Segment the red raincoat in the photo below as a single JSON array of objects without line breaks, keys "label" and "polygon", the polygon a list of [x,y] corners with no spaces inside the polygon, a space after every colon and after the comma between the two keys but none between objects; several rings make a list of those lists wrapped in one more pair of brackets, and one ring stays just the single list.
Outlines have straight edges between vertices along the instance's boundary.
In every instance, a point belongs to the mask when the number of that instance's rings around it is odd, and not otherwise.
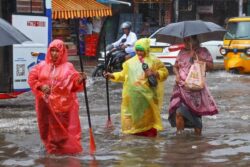
[{"label": "red raincoat", "polygon": [[[71,63],[67,62],[67,51],[64,44],[62,40],[54,40],[50,45],[48,49],[45,61],[44,61],[33,67],[29,74],[28,82],[36,98],[36,107],[37,117],[41,140],[42,140],[48,153],[59,154],[73,154],[78,153],[82,151],[81,140],[81,130],[79,116],[79,105],[77,97],[75,92],[83,90],[83,84],[78,84],[79,74],[75,69]],[[50,51],[51,47],[56,47],[59,51],[59,56],[56,62],[53,65]],[[45,84],[50,86],[51,91],[47,97],[42,91],[39,90],[40,86],[45,85]]]}]

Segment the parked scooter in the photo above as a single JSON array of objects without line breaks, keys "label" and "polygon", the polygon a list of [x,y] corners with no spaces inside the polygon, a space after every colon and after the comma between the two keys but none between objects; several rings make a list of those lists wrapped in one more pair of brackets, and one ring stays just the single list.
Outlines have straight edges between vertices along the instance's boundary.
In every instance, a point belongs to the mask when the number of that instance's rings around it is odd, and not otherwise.
[{"label": "parked scooter", "polygon": [[[108,72],[114,72],[121,71],[122,69],[122,65],[125,60],[125,57],[127,54],[124,49],[121,48],[122,44],[126,42],[126,39],[123,39],[118,47],[114,48],[112,45],[108,45],[106,48],[106,54],[107,68]],[[102,55],[101,58],[98,59],[99,63],[92,74],[92,77],[98,77],[102,76],[104,71],[105,71],[105,57],[104,59],[105,54],[104,53],[100,54]]]}]

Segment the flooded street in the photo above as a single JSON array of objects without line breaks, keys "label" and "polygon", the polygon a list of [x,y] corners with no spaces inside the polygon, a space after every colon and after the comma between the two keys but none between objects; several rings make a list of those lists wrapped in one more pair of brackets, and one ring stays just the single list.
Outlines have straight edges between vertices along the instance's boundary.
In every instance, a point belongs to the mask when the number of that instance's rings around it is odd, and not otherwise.
[{"label": "flooded street", "polygon": [[135,136],[126,136],[121,134],[120,129],[120,108],[122,84],[110,83],[110,100],[112,120],[114,127],[112,131],[105,128],[107,116],[105,81],[103,78],[94,79],[90,77],[88,79],[87,88],[93,129],[97,150],[94,157],[89,155],[89,132],[86,114],[84,96],[83,92],[78,94],[80,101],[80,113],[83,135],[83,142],[84,151],[81,155],[75,156],[60,156],[46,155],[40,141],[34,106],[34,98],[31,92],[26,93],[15,99],[1,100],[0,103],[0,166],[6,167],[10,166],[41,167],[78,167],[82,166],[99,167],[131,167],[179,167],[183,166],[194,167],[233,167],[237,166],[246,167],[250,166],[250,75],[236,75],[230,74],[224,71],[218,71],[207,74],[207,80],[209,88],[217,103],[219,110],[219,114],[215,116],[203,117],[203,133],[202,137],[196,137],[191,129],[187,129],[183,135],[179,136],[175,136],[175,128],[171,128],[167,118],[167,110],[170,96],[174,82],[174,77],[172,74],[165,83],[166,86],[164,106],[162,112],[162,116],[165,130],[160,133],[157,138],[147,138]]}]

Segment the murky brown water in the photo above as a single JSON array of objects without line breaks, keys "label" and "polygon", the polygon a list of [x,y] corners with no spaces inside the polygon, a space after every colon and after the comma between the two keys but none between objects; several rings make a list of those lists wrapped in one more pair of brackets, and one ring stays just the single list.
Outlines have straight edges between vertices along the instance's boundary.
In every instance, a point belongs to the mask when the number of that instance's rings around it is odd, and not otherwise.
[{"label": "murky brown water", "polygon": [[162,114],[165,129],[156,139],[132,136],[125,136],[120,133],[120,116],[121,84],[110,83],[110,100],[112,117],[112,121],[115,128],[112,132],[105,129],[105,124],[107,120],[107,113],[105,87],[105,81],[101,78],[95,79],[89,78],[88,83],[88,92],[93,130],[97,147],[97,151],[95,157],[90,156],[88,152],[89,143],[88,128],[84,99],[84,94],[79,94],[80,101],[81,121],[83,129],[83,141],[84,153],[77,156],[56,156],[46,155],[41,145],[36,122],[36,118],[34,108],[34,97],[30,92],[22,95],[16,99],[6,100],[0,100],[0,166],[12,167],[16,166],[41,167],[78,167],[82,166],[101,167],[113,166],[114,167],[123,167],[127,166],[140,167],[180,167],[184,166],[193,167],[231,167],[240,166],[245,167],[250,166],[250,128],[249,124],[250,116],[250,75],[234,75],[221,71],[207,74],[207,79],[209,87],[213,95],[217,102],[220,112],[217,116],[203,117],[203,122],[204,128],[202,137],[196,137],[191,130],[186,130],[182,136],[175,136],[175,128],[171,128],[167,120],[167,108],[174,81],[174,77],[170,76],[166,82],[166,90],[164,106]]}]

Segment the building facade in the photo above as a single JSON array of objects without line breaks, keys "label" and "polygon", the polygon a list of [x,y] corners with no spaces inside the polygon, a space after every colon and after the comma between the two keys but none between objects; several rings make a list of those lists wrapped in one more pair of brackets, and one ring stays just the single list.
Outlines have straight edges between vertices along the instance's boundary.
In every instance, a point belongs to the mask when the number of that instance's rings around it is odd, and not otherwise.
[{"label": "building facade", "polygon": [[[109,4],[112,6],[113,14],[117,23],[121,23],[126,20],[133,22],[133,30],[137,33],[139,37],[148,36],[157,29],[170,23],[175,22],[187,20],[194,20],[198,19],[215,22],[223,27],[228,18],[243,15],[247,16],[250,15],[250,0],[122,0],[122,2],[130,3],[131,6],[126,5],[123,3]],[[119,32],[117,36],[121,35],[119,31],[119,27],[117,24],[115,32]],[[106,2],[109,0],[105,0]]]}]

